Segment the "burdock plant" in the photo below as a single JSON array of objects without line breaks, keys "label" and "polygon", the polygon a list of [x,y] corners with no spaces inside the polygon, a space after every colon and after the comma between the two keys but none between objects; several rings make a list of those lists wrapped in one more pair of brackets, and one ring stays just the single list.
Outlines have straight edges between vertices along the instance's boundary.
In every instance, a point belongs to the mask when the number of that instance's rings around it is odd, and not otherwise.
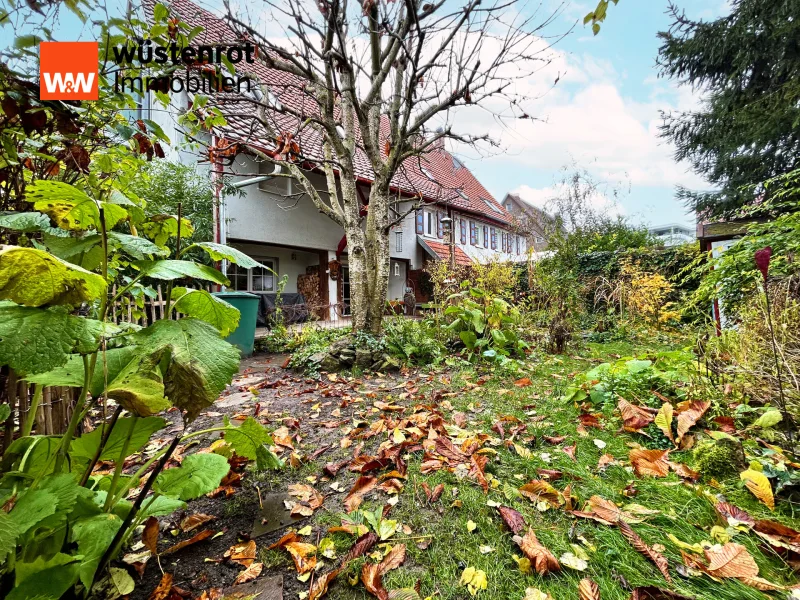
[{"label": "burdock plant", "polygon": [[778,350],[771,312],[772,312],[768,285],[769,266],[772,254],[772,248],[768,246],[755,252],[754,258],[756,265],[763,276],[767,323],[769,328],[776,373],[779,398],[779,406],[790,444],[794,447],[793,434],[794,424],[792,419],[787,410],[783,387],[781,361]]}]

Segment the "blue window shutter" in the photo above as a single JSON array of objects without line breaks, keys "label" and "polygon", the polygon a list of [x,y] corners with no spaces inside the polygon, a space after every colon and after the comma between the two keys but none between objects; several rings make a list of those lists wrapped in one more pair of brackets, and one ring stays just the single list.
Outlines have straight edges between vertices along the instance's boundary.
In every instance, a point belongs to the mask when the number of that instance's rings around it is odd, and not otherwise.
[{"label": "blue window shutter", "polygon": [[497,233],[495,228],[491,228],[491,249],[496,250],[497,248]]},{"label": "blue window shutter", "polygon": [[416,213],[416,234],[424,234],[424,214],[420,209]]},{"label": "blue window shutter", "polygon": [[489,230],[488,226],[483,225],[483,242],[484,248],[488,248],[489,246]]},{"label": "blue window shutter", "polygon": [[470,244],[473,246],[477,245],[477,227],[474,222],[470,222]]},{"label": "blue window shutter", "polygon": [[467,241],[467,224],[465,220],[461,218],[460,222],[461,242],[462,245],[466,245]]}]

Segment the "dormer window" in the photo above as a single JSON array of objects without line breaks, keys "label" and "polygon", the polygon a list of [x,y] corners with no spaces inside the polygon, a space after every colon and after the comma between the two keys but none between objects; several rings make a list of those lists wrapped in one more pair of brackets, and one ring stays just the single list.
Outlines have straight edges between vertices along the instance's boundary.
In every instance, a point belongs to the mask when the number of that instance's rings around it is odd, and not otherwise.
[{"label": "dormer window", "polygon": [[282,110],[282,105],[280,101],[276,95],[269,89],[267,92],[267,98],[268,104],[272,107],[277,110]]},{"label": "dormer window", "polygon": [[459,195],[459,196],[465,200],[469,200],[468,196],[467,195],[463,190],[459,189],[457,190],[456,190]]},{"label": "dormer window", "polygon": [[464,164],[457,158],[454,156],[452,156],[452,160],[454,169],[457,170],[461,168],[464,168]]},{"label": "dormer window", "polygon": [[488,207],[495,212],[503,214],[502,213],[502,211],[492,202],[488,199],[484,197],[480,197]]},{"label": "dormer window", "polygon": [[420,168],[422,172],[429,180],[433,181],[434,179],[433,175],[431,173],[426,167],[422,166]]}]

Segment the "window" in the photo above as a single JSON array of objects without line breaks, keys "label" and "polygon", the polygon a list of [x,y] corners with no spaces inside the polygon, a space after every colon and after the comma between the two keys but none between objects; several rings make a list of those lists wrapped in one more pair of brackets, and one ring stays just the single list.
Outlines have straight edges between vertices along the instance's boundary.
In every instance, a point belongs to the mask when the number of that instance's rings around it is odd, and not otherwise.
[{"label": "window", "polygon": [[433,181],[435,179],[434,178],[430,171],[425,167],[420,166],[420,168],[422,172],[428,179]]},{"label": "window", "polygon": [[421,211],[417,211],[415,217],[415,225],[417,234],[424,234],[424,213]]},{"label": "window", "polygon": [[468,196],[467,195],[462,189],[457,189],[459,190],[456,190],[460,197],[464,199],[465,200],[469,200]]},{"label": "window", "polygon": [[502,213],[501,209],[488,199],[484,197],[480,197],[488,207],[495,212],[500,213]]},{"label": "window", "polygon": [[467,244],[467,223],[465,219],[460,219],[460,237],[462,246]]},{"label": "window", "polygon": [[400,264],[397,262],[395,262],[394,265],[394,275],[395,277],[399,277],[400,275]]},{"label": "window", "polygon": [[478,230],[477,226],[474,222],[470,221],[470,245],[474,246],[478,245]]},{"label": "window", "polygon": [[495,228],[491,228],[491,249],[493,250],[497,250],[497,232]]},{"label": "window", "polygon": [[231,283],[230,289],[237,291],[256,292],[272,292],[276,291],[276,287],[277,259],[271,258],[265,259],[256,259],[267,268],[257,267],[250,269],[245,269],[233,263],[229,263],[227,269],[227,276]]},{"label": "window", "polygon": [[459,159],[452,155],[452,159],[454,170],[457,170],[464,167],[464,165]]},{"label": "window", "polygon": [[432,226],[433,218],[432,213],[428,212],[426,212],[427,220],[427,235],[431,236],[433,235],[433,231]]},{"label": "window", "polygon": [[489,230],[488,226],[484,225],[483,228],[483,244],[484,248],[488,248],[489,246]]},{"label": "window", "polygon": [[396,232],[395,234],[396,248],[396,252],[402,252],[403,240],[402,236],[402,232]]}]

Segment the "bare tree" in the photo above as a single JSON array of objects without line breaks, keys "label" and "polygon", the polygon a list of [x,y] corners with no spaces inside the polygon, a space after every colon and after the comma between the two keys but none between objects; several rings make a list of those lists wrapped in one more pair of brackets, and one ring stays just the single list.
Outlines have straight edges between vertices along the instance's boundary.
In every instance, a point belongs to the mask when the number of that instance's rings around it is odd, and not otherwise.
[{"label": "bare tree", "polygon": [[[264,0],[262,5],[284,34],[279,36],[263,34],[255,20],[238,12],[226,1],[227,20],[238,33],[258,46],[258,59],[269,75],[259,94],[245,101],[238,95],[227,109],[234,122],[247,123],[254,142],[246,146],[264,160],[281,165],[281,174],[296,179],[318,209],[344,228],[347,242],[354,330],[380,331],[389,277],[389,230],[418,206],[408,200],[416,191],[418,200],[439,193],[439,200],[446,204],[449,196],[432,180],[430,187],[419,182],[419,166],[431,150],[448,138],[465,145],[496,144],[487,133],[454,126],[455,114],[478,109],[500,123],[519,118],[531,118],[525,111],[525,80],[550,62],[548,51],[554,40],[543,37],[543,28],[553,22],[563,8],[543,14],[542,5],[531,7],[515,0],[448,0],[363,0],[363,4],[339,0]],[[361,198],[357,183],[365,168],[372,183],[368,198]],[[325,173],[327,192],[317,190],[308,174],[312,171]],[[257,143],[266,137],[274,142],[270,148]]]}]

